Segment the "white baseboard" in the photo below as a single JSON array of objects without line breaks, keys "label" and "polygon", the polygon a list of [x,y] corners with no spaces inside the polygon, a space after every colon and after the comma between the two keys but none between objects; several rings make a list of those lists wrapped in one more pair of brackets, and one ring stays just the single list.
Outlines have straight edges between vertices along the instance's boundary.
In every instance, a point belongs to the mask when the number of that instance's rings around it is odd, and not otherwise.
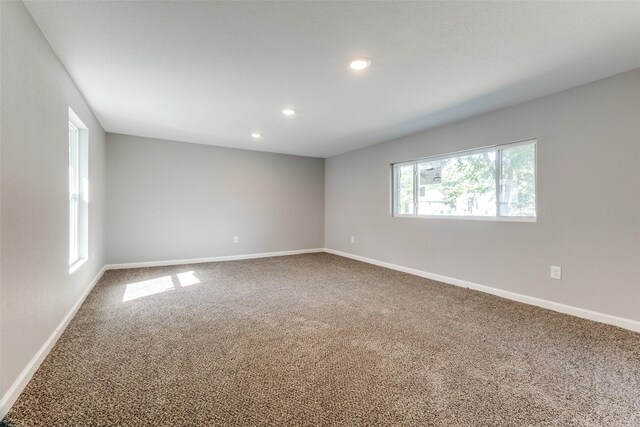
[{"label": "white baseboard", "polygon": [[548,309],[558,312],[594,321],[616,326],[636,332],[640,332],[640,321],[623,318],[590,310],[567,305],[496,288],[471,282],[390,263],[352,254],[331,249],[325,248],[325,252],[344,257],[418,276],[457,286],[471,289],[494,295],[515,301]]},{"label": "white baseboard", "polygon": [[8,412],[48,354],[62,334],[86,298],[105,272],[106,267],[102,267],[82,294],[78,300],[38,351],[32,358],[5,394],[0,401],[0,421],[4,418]]},{"label": "white baseboard", "polygon": [[135,268],[179,265],[183,265],[203,263],[227,261],[261,258],[293,255],[324,252],[325,248],[314,248],[312,249],[308,249],[274,252],[236,255],[200,258],[184,259],[157,261],[131,263],[111,264],[106,264],[106,269],[109,270]]}]

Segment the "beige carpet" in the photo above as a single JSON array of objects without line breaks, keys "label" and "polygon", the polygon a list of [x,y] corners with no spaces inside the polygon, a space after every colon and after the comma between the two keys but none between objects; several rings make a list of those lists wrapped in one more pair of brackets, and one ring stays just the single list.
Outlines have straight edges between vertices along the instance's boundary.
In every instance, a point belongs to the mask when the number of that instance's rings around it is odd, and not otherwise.
[{"label": "beige carpet", "polygon": [[370,425],[460,426],[640,426],[640,334],[572,317],[327,254],[307,255],[173,267],[108,271],[90,295],[4,421],[11,426],[209,426]]}]

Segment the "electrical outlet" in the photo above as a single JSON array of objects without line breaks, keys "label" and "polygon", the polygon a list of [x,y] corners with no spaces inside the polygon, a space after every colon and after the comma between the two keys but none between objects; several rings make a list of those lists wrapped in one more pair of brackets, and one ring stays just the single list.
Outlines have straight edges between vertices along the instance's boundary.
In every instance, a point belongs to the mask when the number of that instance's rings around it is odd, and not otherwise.
[{"label": "electrical outlet", "polygon": [[560,266],[551,266],[550,271],[550,278],[558,280],[561,280],[562,270]]},{"label": "electrical outlet", "polygon": [[233,240],[235,244],[239,243],[239,238],[238,236],[234,236]]},{"label": "electrical outlet", "polygon": [[351,236],[351,240],[350,238],[352,244],[355,243],[355,237],[353,236]]}]

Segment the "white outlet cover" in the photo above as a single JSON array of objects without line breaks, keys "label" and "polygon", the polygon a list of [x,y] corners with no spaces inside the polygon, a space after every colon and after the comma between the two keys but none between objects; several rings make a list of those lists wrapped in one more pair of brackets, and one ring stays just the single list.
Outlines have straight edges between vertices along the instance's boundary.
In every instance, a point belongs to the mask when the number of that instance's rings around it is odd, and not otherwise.
[{"label": "white outlet cover", "polygon": [[353,236],[351,236],[351,243],[355,243],[355,237]]},{"label": "white outlet cover", "polygon": [[239,242],[239,238],[238,236],[234,236],[233,241],[235,242],[233,243],[237,243]]},{"label": "white outlet cover", "polygon": [[561,280],[562,272],[562,270],[560,266],[551,266],[550,271],[550,276],[552,279]]}]

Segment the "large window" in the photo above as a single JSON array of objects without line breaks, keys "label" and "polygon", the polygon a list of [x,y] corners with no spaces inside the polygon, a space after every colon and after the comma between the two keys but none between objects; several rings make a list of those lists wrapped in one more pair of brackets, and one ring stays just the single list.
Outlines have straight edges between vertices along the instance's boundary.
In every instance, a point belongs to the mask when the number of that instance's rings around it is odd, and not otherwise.
[{"label": "large window", "polygon": [[68,140],[69,162],[69,265],[69,271],[73,272],[86,261],[88,249],[88,191],[89,187],[88,180],[88,129],[70,108],[68,125],[69,129]]},{"label": "large window", "polygon": [[426,217],[442,216],[449,217],[502,219],[536,220],[536,140],[502,145],[488,148],[422,159],[393,165],[393,216]]}]

